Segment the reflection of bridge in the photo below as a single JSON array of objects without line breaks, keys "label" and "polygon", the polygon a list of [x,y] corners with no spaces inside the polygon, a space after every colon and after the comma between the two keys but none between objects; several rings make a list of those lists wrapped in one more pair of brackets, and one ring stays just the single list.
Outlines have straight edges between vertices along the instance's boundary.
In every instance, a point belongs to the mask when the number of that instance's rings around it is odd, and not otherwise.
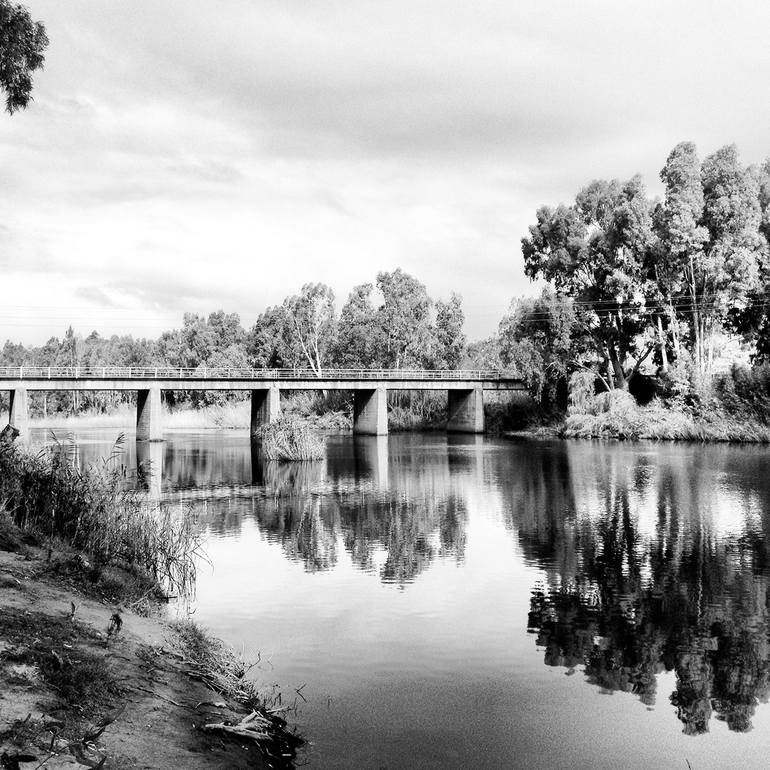
[{"label": "reflection of bridge", "polygon": [[387,390],[446,390],[448,394],[448,431],[479,433],[484,429],[483,390],[521,391],[525,384],[511,373],[494,370],[400,370],[328,369],[319,375],[308,369],[274,369],[135,367],[27,367],[0,367],[0,390],[10,390],[10,423],[24,432],[27,426],[27,391],[135,391],[137,395],[137,440],[158,440],[162,438],[161,390],[219,390],[251,392],[251,432],[277,418],[280,412],[280,394],[282,390],[351,390],[354,395],[354,433],[381,435],[387,433]]}]

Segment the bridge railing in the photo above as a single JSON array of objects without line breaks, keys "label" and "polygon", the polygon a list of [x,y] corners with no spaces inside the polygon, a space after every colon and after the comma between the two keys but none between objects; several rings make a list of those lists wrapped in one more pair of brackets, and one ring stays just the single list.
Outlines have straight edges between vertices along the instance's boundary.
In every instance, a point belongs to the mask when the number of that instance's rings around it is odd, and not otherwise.
[{"label": "bridge railing", "polygon": [[432,370],[400,369],[324,369],[320,374],[309,368],[254,369],[250,368],[204,367],[189,368],[181,367],[121,367],[111,366],[103,367],[85,366],[57,367],[21,366],[17,367],[0,367],[0,379],[13,380],[66,379],[112,380],[117,379],[160,380],[251,380],[260,381],[293,380],[461,380],[481,381],[518,379],[516,373],[500,370]]}]

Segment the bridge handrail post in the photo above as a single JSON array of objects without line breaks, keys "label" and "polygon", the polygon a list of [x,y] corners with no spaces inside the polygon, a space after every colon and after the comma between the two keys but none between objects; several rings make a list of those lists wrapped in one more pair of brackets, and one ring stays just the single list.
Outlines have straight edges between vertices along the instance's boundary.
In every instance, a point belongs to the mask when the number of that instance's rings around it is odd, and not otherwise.
[{"label": "bridge handrail post", "polygon": [[19,369],[19,379],[23,379],[23,366],[20,366]]},{"label": "bridge handrail post", "polygon": [[49,365],[47,373],[47,378],[50,379],[51,377],[51,368]]}]

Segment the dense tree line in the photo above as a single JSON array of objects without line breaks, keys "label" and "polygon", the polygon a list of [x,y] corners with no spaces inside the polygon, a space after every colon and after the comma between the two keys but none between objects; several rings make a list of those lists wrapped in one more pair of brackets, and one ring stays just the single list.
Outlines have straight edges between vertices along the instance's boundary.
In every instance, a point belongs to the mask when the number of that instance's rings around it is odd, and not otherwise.
[{"label": "dense tree line", "polygon": [[[286,298],[281,304],[266,309],[251,328],[245,329],[238,314],[220,310],[205,316],[186,312],[181,328],[164,331],[158,339],[135,338],[130,335],[101,336],[95,331],[83,338],[70,327],[62,338],[52,337],[42,346],[27,346],[7,341],[0,352],[0,366],[165,366],[191,368],[235,367],[274,368],[309,368],[320,376],[325,368],[458,368],[467,354],[461,297],[454,292],[447,301],[431,299],[423,283],[400,269],[377,274],[376,284],[365,283],[354,288],[338,313],[332,288],[320,283],[306,283],[298,294]],[[120,394],[50,394],[45,407],[53,412],[63,408],[111,408],[124,397]],[[182,400],[199,400],[216,396],[190,393],[182,396]]]}]

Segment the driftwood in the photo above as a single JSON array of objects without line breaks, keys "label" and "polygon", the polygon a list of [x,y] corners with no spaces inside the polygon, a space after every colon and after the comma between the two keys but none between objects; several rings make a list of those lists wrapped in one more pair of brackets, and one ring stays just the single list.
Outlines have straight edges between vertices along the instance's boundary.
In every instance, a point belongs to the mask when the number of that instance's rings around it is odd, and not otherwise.
[{"label": "driftwood", "polygon": [[238,723],[234,725],[225,722],[205,724],[202,729],[209,731],[217,731],[243,738],[258,741],[269,741],[275,737],[269,732],[272,726],[271,721],[257,711],[252,711],[249,715],[245,717]]},{"label": "driftwood", "polygon": [[19,430],[8,423],[0,432],[0,447],[9,446],[12,444],[19,435]]}]

